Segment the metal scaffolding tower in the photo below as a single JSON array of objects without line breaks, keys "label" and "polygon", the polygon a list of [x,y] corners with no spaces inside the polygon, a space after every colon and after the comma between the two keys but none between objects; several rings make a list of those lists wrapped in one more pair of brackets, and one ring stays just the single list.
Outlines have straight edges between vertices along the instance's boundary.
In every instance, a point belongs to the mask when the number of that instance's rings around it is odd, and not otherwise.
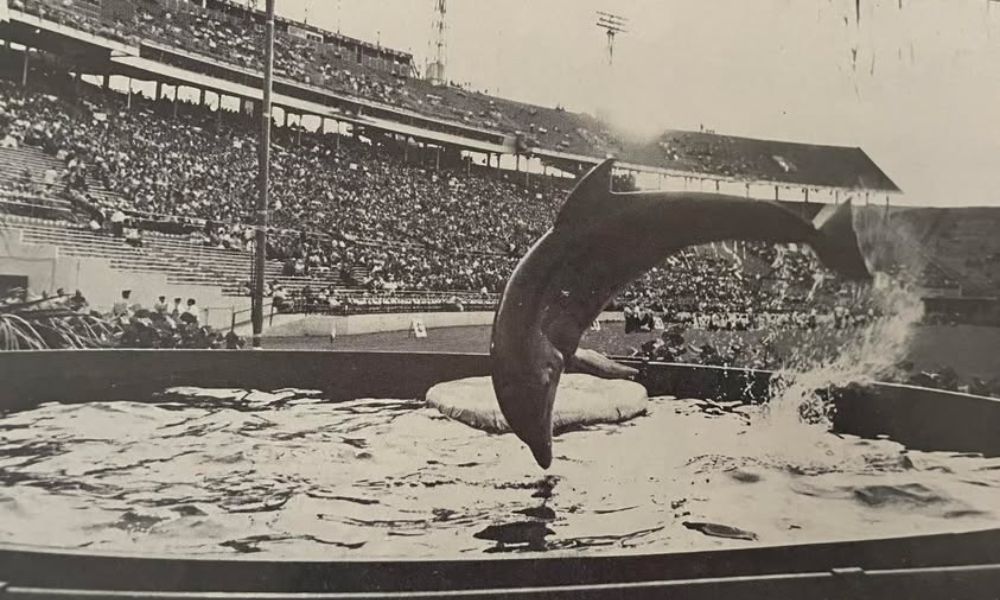
[{"label": "metal scaffolding tower", "polygon": [[441,84],[445,82],[446,52],[447,11],[446,0],[434,0],[434,16],[432,27],[431,43],[433,44],[433,50],[430,54],[426,70],[426,78],[435,84]]}]

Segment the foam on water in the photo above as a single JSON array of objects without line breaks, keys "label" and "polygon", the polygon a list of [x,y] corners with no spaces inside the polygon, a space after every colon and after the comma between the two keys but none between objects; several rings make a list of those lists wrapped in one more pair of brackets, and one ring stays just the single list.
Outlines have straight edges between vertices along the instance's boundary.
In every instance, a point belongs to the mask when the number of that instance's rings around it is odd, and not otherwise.
[{"label": "foam on water", "polygon": [[489,435],[445,418],[416,401],[366,400],[330,404],[317,395],[288,389],[275,393],[190,389],[164,396],[158,403],[119,402],[72,405],[51,404],[0,418],[0,541],[43,546],[192,555],[218,555],[253,552],[301,558],[372,557],[446,557],[502,550],[551,553],[646,552],[877,537],[996,526],[1000,462],[976,456],[912,452],[891,441],[815,433],[836,462],[774,451],[779,444],[761,424],[760,408],[722,402],[653,398],[648,415],[624,425],[594,427],[556,437],[554,468],[541,474],[514,435]]}]

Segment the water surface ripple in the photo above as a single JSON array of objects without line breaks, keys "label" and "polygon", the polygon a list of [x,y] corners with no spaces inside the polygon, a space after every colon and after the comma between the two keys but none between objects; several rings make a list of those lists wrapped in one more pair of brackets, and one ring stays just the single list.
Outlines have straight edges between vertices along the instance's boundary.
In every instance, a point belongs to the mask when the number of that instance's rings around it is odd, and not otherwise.
[{"label": "water surface ripple", "polygon": [[553,469],[542,473],[513,435],[491,436],[450,420],[412,400],[367,399],[341,403],[325,402],[318,393],[301,390],[257,391],[174,388],[152,402],[54,403],[0,417],[0,541],[47,547],[192,555],[247,553],[297,558],[454,557],[493,552],[599,553],[650,552],[866,538],[995,527],[1000,506],[1000,460],[970,454],[913,452],[890,440],[866,440],[805,426],[774,425],[751,408],[733,403],[653,398],[647,415],[625,424],[593,427],[557,437]]}]

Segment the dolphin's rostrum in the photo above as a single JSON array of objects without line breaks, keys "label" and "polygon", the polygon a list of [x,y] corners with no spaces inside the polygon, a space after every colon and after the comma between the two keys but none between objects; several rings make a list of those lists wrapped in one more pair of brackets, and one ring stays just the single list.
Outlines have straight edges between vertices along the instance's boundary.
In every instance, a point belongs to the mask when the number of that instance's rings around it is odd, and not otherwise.
[{"label": "dolphin's rostrum", "polygon": [[724,195],[689,192],[611,192],[612,160],[594,167],[575,186],[558,215],[554,227],[544,234],[521,260],[508,281],[494,320],[491,343],[492,381],[501,410],[515,434],[528,445],[540,467],[548,468],[552,460],[552,412],[559,379],[567,363],[589,372],[610,377],[624,377],[628,369],[589,351],[578,351],[579,339],[608,303],[627,284],[683,247],[725,240],[764,241],[774,243],[808,243],[825,266],[850,279],[868,279],[870,275],[857,243],[850,203],[824,207],[812,224],[778,203]]}]

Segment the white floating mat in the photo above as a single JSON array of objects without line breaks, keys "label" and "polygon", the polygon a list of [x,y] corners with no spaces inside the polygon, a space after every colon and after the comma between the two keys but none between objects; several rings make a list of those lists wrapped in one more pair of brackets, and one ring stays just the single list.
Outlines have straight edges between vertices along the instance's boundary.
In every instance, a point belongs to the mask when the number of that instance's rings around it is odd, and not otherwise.
[{"label": "white floating mat", "polygon": [[[554,431],[558,432],[586,425],[623,422],[645,413],[647,408],[648,394],[643,385],[631,381],[604,379],[584,374],[563,374],[558,387],[554,409],[553,422]],[[501,412],[489,377],[474,377],[436,384],[427,392],[426,399],[429,406],[436,408],[444,415],[478,429],[493,433],[509,433],[510,429]]]}]

